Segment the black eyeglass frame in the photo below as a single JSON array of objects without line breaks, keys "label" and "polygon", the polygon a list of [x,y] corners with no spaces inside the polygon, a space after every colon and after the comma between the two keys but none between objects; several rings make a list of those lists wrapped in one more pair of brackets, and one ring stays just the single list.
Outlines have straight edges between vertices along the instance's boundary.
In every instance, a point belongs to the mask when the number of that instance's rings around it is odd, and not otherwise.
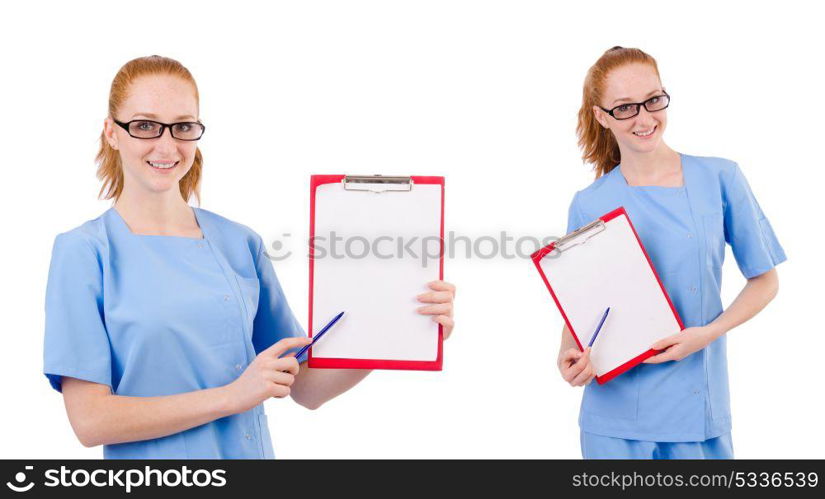
[{"label": "black eyeglass frame", "polygon": [[[144,140],[149,140],[159,138],[162,136],[166,128],[169,128],[171,136],[176,140],[189,141],[196,141],[200,140],[205,132],[205,125],[199,122],[178,122],[169,124],[147,119],[137,119],[126,122],[122,122],[113,118],[113,122],[125,130],[131,137]],[[141,137],[133,135],[130,130],[130,125],[135,122],[147,122],[156,124],[161,126],[159,134],[153,137]],[[201,128],[201,133],[197,138],[191,139],[180,138],[175,136],[172,128],[176,125],[195,125]]]},{"label": "black eyeglass frame", "polygon": [[[663,90],[661,94],[653,96],[641,103],[623,103],[611,109],[607,109],[600,106],[598,107],[601,109],[613,118],[617,120],[624,120],[636,117],[640,113],[640,109],[642,106],[650,113],[663,110],[669,107],[671,98],[669,94]],[[619,118],[615,116],[614,111],[622,106],[635,106],[636,110],[633,115],[623,118]],[[647,104],[654,99],[663,97],[667,97],[668,103],[663,107],[654,111],[648,110]]]}]

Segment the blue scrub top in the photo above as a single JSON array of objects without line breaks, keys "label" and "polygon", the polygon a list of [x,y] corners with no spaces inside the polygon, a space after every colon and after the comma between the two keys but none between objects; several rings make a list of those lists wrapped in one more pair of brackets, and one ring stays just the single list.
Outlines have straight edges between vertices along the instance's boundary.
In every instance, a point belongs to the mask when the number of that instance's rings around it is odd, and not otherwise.
[{"label": "blue scrub top", "polygon": [[[282,338],[305,335],[287,303],[260,236],[247,227],[200,208],[193,209],[204,238],[133,234],[113,207],[99,217],[55,238],[46,294],[46,319],[43,369],[52,386],[60,392],[63,375],[109,386],[115,395],[146,397],[170,395],[226,385],[236,379],[259,353]],[[274,458],[266,417],[262,404],[246,412],[225,417],[174,435],[155,439],[104,446],[104,458]]]},{"label": "blue scrub top", "polygon": [[[738,165],[725,159],[681,155],[683,187],[629,186],[618,166],[575,195],[569,210],[568,233],[620,206],[624,206],[686,328],[707,325],[723,312],[720,294],[722,269],[726,243],[730,244],[739,269],[747,279],[768,271],[787,258]],[[584,391],[579,421],[582,431],[618,438],[657,441],[702,441],[731,431],[731,421],[725,339],[724,335],[705,348],[681,360],[657,364],[641,364],[603,385],[589,384]]]}]

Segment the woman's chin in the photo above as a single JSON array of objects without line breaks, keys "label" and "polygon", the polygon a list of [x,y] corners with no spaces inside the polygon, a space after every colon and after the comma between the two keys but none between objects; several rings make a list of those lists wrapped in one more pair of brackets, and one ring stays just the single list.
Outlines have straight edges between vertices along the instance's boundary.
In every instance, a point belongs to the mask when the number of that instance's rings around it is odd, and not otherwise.
[{"label": "woman's chin", "polygon": [[162,194],[170,191],[179,189],[179,179],[173,178],[165,178],[161,179],[152,179],[144,184],[144,188],[152,194]]},{"label": "woman's chin", "polygon": [[637,140],[630,140],[627,144],[627,148],[631,151],[636,154],[649,154],[655,152],[660,146],[662,142],[660,135],[652,140],[639,141]]}]

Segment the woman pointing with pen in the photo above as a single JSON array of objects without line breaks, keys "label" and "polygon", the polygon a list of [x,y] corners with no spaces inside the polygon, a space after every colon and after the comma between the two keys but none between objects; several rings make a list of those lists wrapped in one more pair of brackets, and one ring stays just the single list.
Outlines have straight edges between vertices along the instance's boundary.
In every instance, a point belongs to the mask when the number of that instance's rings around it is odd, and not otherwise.
[{"label": "woman pointing with pen", "polygon": [[[307,369],[304,355],[297,358],[288,353],[310,343],[291,311],[260,236],[247,227],[206,210],[189,206],[189,199],[198,195],[204,160],[197,144],[206,130],[199,118],[199,96],[193,76],[176,60],[151,55],[124,64],[113,80],[98,158],[98,177],[104,182],[100,193],[115,204],[101,215],[55,238],[46,296],[45,373],[54,389],[62,392],[71,426],[85,446],[104,445],[104,458],[271,458],[273,453],[263,401],[290,396],[304,407],[314,409],[357,384],[371,372],[367,370]],[[423,305],[417,310],[442,325],[445,339],[451,334],[454,285],[436,280],[418,299]]]}]

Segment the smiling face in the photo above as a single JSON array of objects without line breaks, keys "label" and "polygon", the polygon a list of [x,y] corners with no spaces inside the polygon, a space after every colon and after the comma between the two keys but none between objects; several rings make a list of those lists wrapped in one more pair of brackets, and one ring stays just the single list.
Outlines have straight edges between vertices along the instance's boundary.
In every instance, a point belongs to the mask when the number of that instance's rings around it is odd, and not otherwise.
[{"label": "smiling face", "polygon": [[[139,190],[141,194],[179,193],[179,182],[192,167],[197,146],[195,141],[183,141],[172,138],[169,128],[165,129],[161,137],[152,139],[141,139],[132,137],[109,117],[105,120],[104,130],[107,141],[120,155],[124,179],[124,190]],[[143,118],[164,123],[193,122],[198,120],[198,105],[195,90],[191,83],[172,75],[153,75],[136,78],[129,87],[128,94],[113,117],[119,121],[126,122]]]},{"label": "smiling face", "polygon": [[[598,122],[613,133],[623,157],[629,154],[641,154],[653,152],[662,144],[662,138],[667,122],[667,109],[650,113],[642,105],[637,116],[623,120],[617,120],[595,105],[593,111]],[[612,109],[624,103],[641,103],[654,96],[663,94],[663,89],[655,68],[649,64],[639,63],[632,63],[615,68],[607,75],[600,104],[604,109]]]}]

